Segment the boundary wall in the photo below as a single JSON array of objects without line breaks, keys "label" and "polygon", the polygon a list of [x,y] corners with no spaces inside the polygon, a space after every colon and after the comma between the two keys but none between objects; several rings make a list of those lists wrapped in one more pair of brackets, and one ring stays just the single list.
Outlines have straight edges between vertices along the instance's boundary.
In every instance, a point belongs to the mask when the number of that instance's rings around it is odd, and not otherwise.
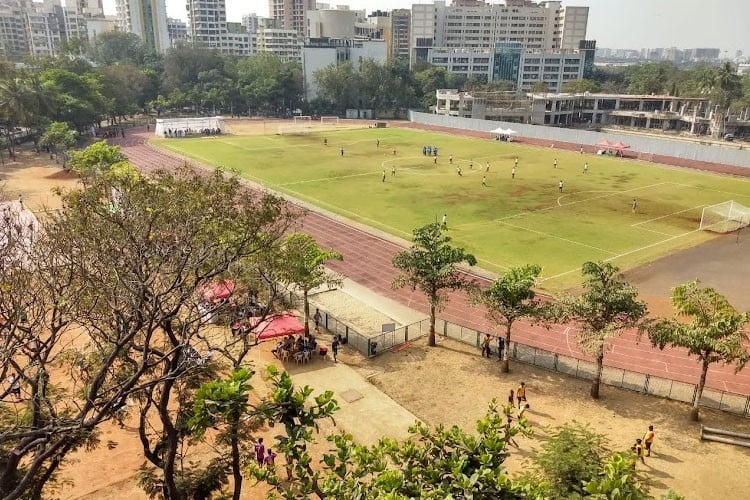
[{"label": "boundary wall", "polygon": [[555,142],[556,141],[581,145],[589,148],[605,139],[612,141],[622,140],[632,147],[627,151],[679,158],[696,161],[728,165],[745,168],[750,174],[750,150],[724,147],[717,145],[697,143],[685,140],[643,136],[616,132],[602,132],[546,126],[448,116],[420,112],[409,110],[409,121],[426,125],[458,129],[474,130],[489,133],[499,127],[512,129],[518,132],[518,136]]}]

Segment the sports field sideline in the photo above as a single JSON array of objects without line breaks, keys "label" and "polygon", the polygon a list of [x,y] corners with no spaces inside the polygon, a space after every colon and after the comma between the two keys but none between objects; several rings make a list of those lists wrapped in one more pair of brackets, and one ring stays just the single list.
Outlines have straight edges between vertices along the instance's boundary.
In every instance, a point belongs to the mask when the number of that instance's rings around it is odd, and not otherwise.
[{"label": "sports field sideline", "polygon": [[[553,292],[578,283],[580,265],[587,260],[608,260],[625,269],[710,239],[712,234],[698,230],[702,207],[730,200],[750,206],[750,183],[744,179],[634,161],[510,143],[453,136],[447,134],[392,128],[327,131],[293,135],[224,136],[151,141],[155,144],[205,163],[233,170],[250,179],[336,213],[409,240],[413,227],[439,220],[447,213],[449,236],[476,255],[482,268],[497,272],[514,265],[537,262],[543,266],[543,287]],[[426,145],[439,147],[438,159],[422,154]],[[519,164],[512,179],[516,157]]]}]

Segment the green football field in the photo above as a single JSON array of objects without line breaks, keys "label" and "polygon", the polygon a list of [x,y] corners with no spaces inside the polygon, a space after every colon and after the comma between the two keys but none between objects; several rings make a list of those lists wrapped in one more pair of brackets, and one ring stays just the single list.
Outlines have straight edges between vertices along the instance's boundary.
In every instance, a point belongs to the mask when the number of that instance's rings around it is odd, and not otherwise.
[{"label": "green football field", "polygon": [[[552,291],[566,288],[580,281],[580,265],[587,260],[609,260],[624,270],[707,240],[713,234],[698,230],[702,207],[731,200],[750,207],[750,184],[747,180],[635,161],[428,132],[394,128],[331,131],[301,135],[225,136],[220,137],[158,140],[154,144],[206,163],[239,172],[242,176],[320,207],[409,240],[413,228],[447,217],[449,236],[476,255],[482,268],[497,272],[519,264],[536,263],[543,265],[543,287]],[[425,144],[439,147],[437,161],[422,154]],[[514,179],[511,172],[517,157],[518,163]],[[638,206],[633,213],[634,198]]]}]

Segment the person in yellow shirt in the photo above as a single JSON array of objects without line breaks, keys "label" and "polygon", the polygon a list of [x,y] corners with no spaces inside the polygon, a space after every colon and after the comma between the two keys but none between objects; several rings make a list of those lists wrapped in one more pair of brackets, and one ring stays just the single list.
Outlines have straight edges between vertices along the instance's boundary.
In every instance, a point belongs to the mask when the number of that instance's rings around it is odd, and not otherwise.
[{"label": "person in yellow shirt", "polygon": [[651,448],[655,438],[655,434],[653,425],[649,425],[648,430],[645,434],[643,439],[644,445],[645,443],[646,456],[650,456]]},{"label": "person in yellow shirt", "polygon": [[635,445],[633,446],[633,450],[637,457],[641,462],[645,464],[644,455],[644,447],[641,439],[637,439]]},{"label": "person in yellow shirt", "polygon": [[525,382],[521,382],[519,387],[517,388],[516,393],[516,397],[519,410],[522,406],[522,402],[526,402],[527,401],[526,394]]}]

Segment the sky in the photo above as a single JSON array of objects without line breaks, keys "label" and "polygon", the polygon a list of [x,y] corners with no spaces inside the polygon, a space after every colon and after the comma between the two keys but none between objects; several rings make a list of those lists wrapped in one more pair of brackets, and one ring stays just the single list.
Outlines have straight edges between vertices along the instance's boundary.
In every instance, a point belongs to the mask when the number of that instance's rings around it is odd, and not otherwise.
[{"label": "sky", "polygon": [[[563,1],[563,5],[590,6],[587,38],[597,40],[597,47],[637,49],[663,47],[692,48],[699,47],[717,47],[728,53],[721,55],[733,57],[736,50],[742,50],[746,56],[750,56],[750,37],[747,32],[750,15],[750,0],[573,0]],[[367,9],[368,13],[375,7],[381,10],[389,10],[395,8],[410,8],[413,3],[433,3],[428,1],[390,0],[332,0],[325,2],[332,5],[344,4],[353,9]],[[243,14],[254,13],[263,16],[268,16],[268,0],[226,0],[228,21],[240,21]],[[185,0],[166,0],[168,16],[186,19]],[[104,0],[106,13],[114,14],[114,0]],[[491,3],[505,3],[495,0]]]}]

